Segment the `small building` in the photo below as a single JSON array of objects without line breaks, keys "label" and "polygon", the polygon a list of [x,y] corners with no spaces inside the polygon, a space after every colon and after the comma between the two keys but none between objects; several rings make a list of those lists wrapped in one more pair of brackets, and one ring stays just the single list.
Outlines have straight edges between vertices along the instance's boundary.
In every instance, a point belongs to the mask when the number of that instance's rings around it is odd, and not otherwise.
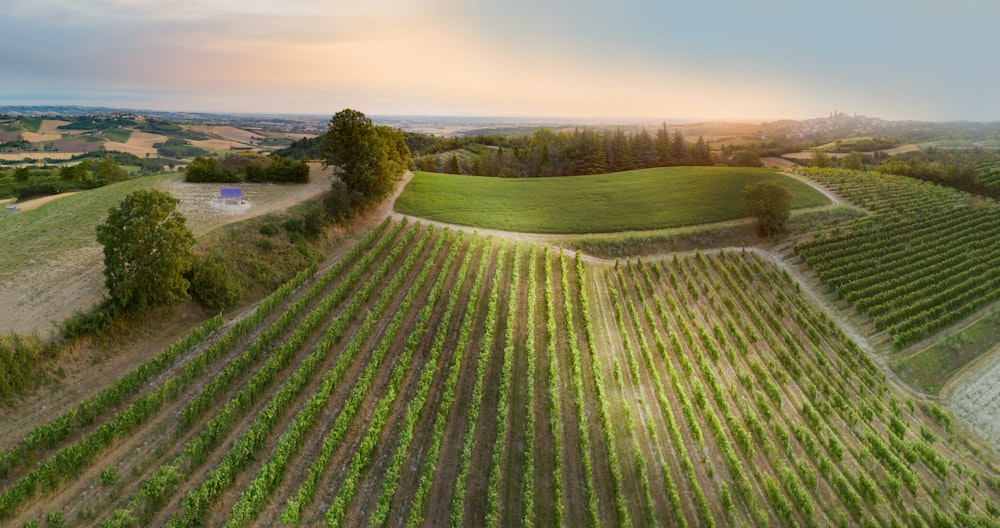
[{"label": "small building", "polygon": [[243,201],[242,189],[239,187],[222,187],[220,190],[220,197],[226,205],[237,204],[241,204]]},{"label": "small building", "polygon": [[238,187],[221,187],[218,196],[211,198],[210,202],[210,206],[214,209],[227,213],[238,214],[244,213],[250,209],[252,204],[244,198],[242,188]]}]

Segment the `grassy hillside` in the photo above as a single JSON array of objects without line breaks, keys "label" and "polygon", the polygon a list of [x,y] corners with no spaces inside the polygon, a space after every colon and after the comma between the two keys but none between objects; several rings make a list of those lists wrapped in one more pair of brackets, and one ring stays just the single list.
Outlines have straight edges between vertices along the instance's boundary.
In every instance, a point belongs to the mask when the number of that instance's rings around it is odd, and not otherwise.
[{"label": "grassy hillside", "polygon": [[709,167],[674,167],[648,169],[609,174],[552,178],[508,179],[417,172],[396,203],[396,210],[402,213],[455,224],[523,232],[552,233],[590,233],[656,229],[721,221],[745,217],[747,212],[738,193],[747,184],[763,180],[778,180],[788,186],[796,196],[793,208],[825,205],[829,200],[808,185],[765,169]]},{"label": "grassy hillside", "polygon": [[179,177],[175,175],[161,175],[136,179],[70,195],[31,211],[11,215],[7,214],[0,215],[0,273],[0,277],[5,277],[29,266],[32,261],[45,262],[62,253],[72,250],[96,245],[95,228],[106,216],[109,208],[117,204],[129,193],[138,189],[154,188],[166,180]]}]

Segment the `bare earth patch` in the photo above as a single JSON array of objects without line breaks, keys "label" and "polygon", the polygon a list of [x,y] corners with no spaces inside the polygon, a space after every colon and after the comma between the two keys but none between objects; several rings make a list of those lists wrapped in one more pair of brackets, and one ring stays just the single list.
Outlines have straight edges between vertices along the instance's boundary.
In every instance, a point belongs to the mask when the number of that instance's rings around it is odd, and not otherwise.
[{"label": "bare earth patch", "polygon": [[245,143],[224,139],[210,139],[206,140],[191,140],[190,143],[194,146],[205,149],[210,151],[227,150],[233,147],[244,147],[249,146]]},{"label": "bare earth patch", "polygon": [[[919,150],[919,146],[914,144],[909,144],[882,151],[887,154],[892,155],[916,151]],[[812,151],[802,151],[804,152],[788,153],[783,155],[782,157],[787,159],[808,160],[812,159],[814,154]],[[826,154],[832,158],[842,158],[848,155],[847,153],[841,153],[827,152]],[[871,155],[874,152],[861,152],[861,154]]]},{"label": "bare earth patch", "polygon": [[191,126],[192,130],[203,132],[207,134],[217,136],[227,142],[235,142],[245,144],[250,144],[251,140],[263,137],[264,135],[247,130],[230,126]]},{"label": "bare earth patch", "polygon": [[75,192],[67,192],[69,193],[64,193],[42,197],[16,203],[18,207],[21,211],[29,211],[37,209],[41,206],[64,197],[76,194]]},{"label": "bare earth patch", "polygon": [[16,161],[26,159],[36,159],[47,158],[53,160],[67,160],[81,153],[82,152],[53,152],[31,151],[26,151],[24,152],[12,152],[0,153],[0,159],[7,161]]},{"label": "bare earth patch", "polygon": [[988,442],[996,451],[1000,451],[1000,422],[997,418],[1000,413],[1000,348],[995,348],[981,359],[965,368],[943,391],[947,396],[950,408],[968,426]]},{"label": "bare earth patch", "polygon": [[[246,183],[237,185],[212,183],[187,183],[180,177],[166,181],[159,189],[181,199],[177,209],[187,218],[188,225],[197,238],[221,226],[269,213],[286,209],[303,201],[320,197],[332,184],[332,169],[323,169],[321,164],[311,164],[310,182],[305,184],[290,184]],[[220,194],[220,187],[230,187],[237,186],[242,188],[243,200],[249,203],[249,208],[236,208],[229,210],[212,206]]]},{"label": "bare earth patch", "polygon": [[64,132],[57,127],[71,124],[71,121],[44,119],[40,124],[38,132],[41,134],[60,134]]},{"label": "bare earth patch", "polygon": [[147,155],[154,156],[158,155],[157,151],[153,144],[166,141],[168,137],[161,135],[136,130],[131,133],[127,143],[111,142],[105,142],[105,149],[108,151],[118,151],[128,153],[142,157]]},{"label": "bare earth patch", "polygon": [[787,170],[796,167],[795,163],[782,158],[776,157],[765,157],[760,159],[765,167],[774,168],[778,168],[783,170]]},{"label": "bare earth patch", "polygon": [[70,124],[70,121],[52,120],[47,119],[42,121],[39,127],[38,132],[34,133],[25,131],[21,134],[25,140],[33,143],[38,142],[48,142],[61,139],[64,134],[78,134],[85,131],[79,130],[58,130],[59,126]]}]

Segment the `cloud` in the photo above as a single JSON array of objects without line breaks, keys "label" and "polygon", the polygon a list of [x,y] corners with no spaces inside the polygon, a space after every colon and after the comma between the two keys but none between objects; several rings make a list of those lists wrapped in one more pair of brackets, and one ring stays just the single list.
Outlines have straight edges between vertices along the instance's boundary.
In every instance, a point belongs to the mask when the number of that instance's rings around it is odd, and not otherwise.
[{"label": "cloud", "polygon": [[0,0],[4,14],[7,51],[1,59],[0,97],[9,100],[33,94],[98,94],[163,101],[162,105],[197,106],[199,110],[302,111],[314,104],[321,113],[352,105],[368,112],[581,115],[647,115],[655,117],[809,117],[837,109],[903,117],[997,117],[1000,107],[990,92],[1000,79],[992,65],[991,24],[998,8],[961,0],[949,4],[915,5],[888,0],[823,2],[789,0],[688,2],[625,0],[620,2],[508,0],[501,2],[442,0],[285,0],[112,0],[19,2]]}]

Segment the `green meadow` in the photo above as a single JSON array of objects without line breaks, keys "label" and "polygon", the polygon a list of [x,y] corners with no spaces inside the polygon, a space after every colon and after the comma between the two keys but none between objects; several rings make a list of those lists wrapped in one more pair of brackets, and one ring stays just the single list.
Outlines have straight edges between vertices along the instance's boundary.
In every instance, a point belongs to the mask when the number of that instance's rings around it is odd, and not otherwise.
[{"label": "green meadow", "polygon": [[749,216],[739,195],[742,188],[751,183],[763,180],[781,181],[794,193],[793,209],[825,205],[830,201],[809,185],[767,169],[716,167],[672,167],[647,169],[599,175],[520,179],[510,179],[417,172],[394,205],[397,212],[443,222],[476,227],[521,232],[550,233],[595,233],[659,229],[731,220]]},{"label": "green meadow", "polygon": [[44,205],[38,209],[15,214],[8,214],[0,211],[0,265],[0,277],[6,277],[31,265],[31,261],[44,262],[64,252],[97,245],[95,230],[97,225],[104,221],[109,209],[117,204],[129,193],[138,189],[151,188],[168,179],[178,176],[167,174],[135,179],[70,195]]}]

